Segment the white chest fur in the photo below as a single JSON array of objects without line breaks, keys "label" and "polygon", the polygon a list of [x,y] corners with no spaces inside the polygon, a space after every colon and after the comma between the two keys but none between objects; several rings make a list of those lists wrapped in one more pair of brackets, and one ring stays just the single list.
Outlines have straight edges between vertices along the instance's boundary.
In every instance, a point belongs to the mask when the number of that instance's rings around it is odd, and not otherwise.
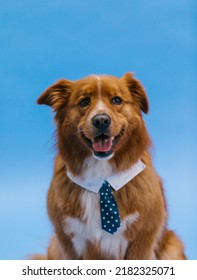
[{"label": "white chest fur", "polygon": [[72,239],[73,245],[79,257],[83,255],[83,253],[86,248],[86,241],[90,241],[94,244],[99,244],[102,253],[110,255],[112,258],[117,259],[123,258],[128,244],[128,240],[124,237],[123,233],[128,225],[133,224],[139,217],[139,213],[137,212],[134,213],[125,217],[123,221],[121,221],[121,226],[115,234],[113,235],[106,232],[101,228],[101,223],[99,205],[99,194],[85,191],[81,198],[81,205],[84,210],[84,215],[82,220],[77,218],[67,217],[65,220],[65,225],[64,229],[66,234],[72,234]]}]

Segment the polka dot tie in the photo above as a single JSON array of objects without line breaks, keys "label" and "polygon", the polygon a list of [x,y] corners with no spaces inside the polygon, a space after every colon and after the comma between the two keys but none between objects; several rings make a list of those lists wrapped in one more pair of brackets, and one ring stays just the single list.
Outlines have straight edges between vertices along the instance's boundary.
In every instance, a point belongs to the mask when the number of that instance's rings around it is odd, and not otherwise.
[{"label": "polka dot tie", "polygon": [[102,229],[112,234],[113,234],[117,231],[121,224],[120,220],[120,216],[118,210],[117,204],[113,195],[113,193],[110,184],[106,181],[105,180],[100,190],[100,203],[101,219]]}]

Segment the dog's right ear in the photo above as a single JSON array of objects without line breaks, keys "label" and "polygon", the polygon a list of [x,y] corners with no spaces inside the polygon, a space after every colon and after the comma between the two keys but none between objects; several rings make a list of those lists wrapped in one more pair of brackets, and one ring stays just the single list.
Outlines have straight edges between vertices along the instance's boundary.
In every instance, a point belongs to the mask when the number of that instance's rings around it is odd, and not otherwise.
[{"label": "dog's right ear", "polygon": [[54,111],[56,111],[64,104],[65,104],[68,99],[72,89],[74,83],[68,80],[61,79],[51,86],[44,91],[38,99],[37,102],[39,104],[44,104],[52,107]]}]

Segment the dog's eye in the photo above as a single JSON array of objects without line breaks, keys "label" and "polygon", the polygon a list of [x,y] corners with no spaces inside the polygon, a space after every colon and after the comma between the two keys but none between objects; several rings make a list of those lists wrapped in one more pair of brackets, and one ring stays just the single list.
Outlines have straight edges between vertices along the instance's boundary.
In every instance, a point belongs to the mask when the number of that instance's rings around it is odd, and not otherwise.
[{"label": "dog's eye", "polygon": [[89,97],[85,97],[87,98],[83,98],[79,103],[79,106],[82,107],[86,107],[90,105],[90,98]]},{"label": "dog's eye", "polygon": [[123,101],[119,96],[116,96],[111,99],[111,103],[115,105],[121,105]]}]

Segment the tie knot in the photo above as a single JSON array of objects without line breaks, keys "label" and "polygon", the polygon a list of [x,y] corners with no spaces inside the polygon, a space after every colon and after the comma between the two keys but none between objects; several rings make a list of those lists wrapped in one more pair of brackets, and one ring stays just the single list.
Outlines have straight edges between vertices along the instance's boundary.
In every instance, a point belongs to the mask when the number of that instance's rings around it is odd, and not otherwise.
[{"label": "tie knot", "polygon": [[104,192],[112,193],[111,186],[107,181],[103,181],[105,182],[103,183],[101,188],[100,191],[101,192],[106,191]]}]

